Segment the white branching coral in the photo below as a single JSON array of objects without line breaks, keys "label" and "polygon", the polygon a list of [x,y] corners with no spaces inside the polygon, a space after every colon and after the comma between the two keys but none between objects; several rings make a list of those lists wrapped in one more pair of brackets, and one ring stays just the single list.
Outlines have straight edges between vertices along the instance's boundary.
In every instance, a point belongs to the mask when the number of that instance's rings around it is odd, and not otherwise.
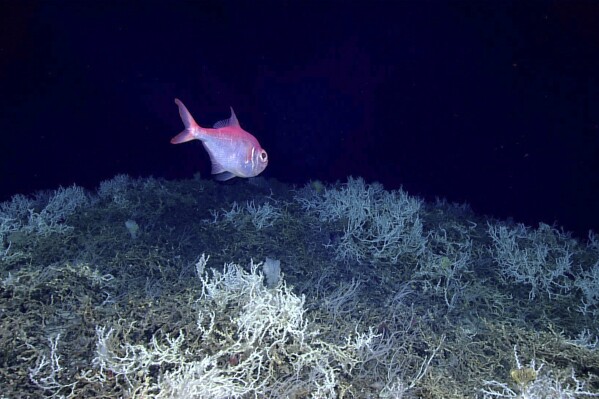
[{"label": "white branching coral", "polygon": [[49,193],[42,192],[37,194],[35,199],[20,195],[15,195],[10,200],[0,204],[0,260],[9,263],[16,261],[27,255],[13,246],[14,237],[21,235],[49,236],[54,233],[68,233],[74,228],[66,223],[66,219],[74,213],[80,207],[88,206],[91,202],[90,197],[83,188],[74,185],[66,188],[60,188]]},{"label": "white branching coral", "polygon": [[23,228],[28,231],[42,235],[48,235],[52,233],[64,233],[73,229],[64,223],[67,217],[71,215],[80,207],[89,205],[90,201],[89,197],[83,188],[74,185],[67,188],[60,188],[52,193],[49,197],[44,207],[39,212],[34,209],[29,209],[28,224]]},{"label": "white branching coral", "polygon": [[[168,336],[161,340],[154,336],[148,345],[130,344],[116,338],[127,336],[105,327],[97,327],[98,341],[94,363],[102,376],[109,372],[121,378],[129,387],[131,393],[146,397],[165,398],[179,397],[194,398],[238,398],[246,396],[258,397],[283,398],[309,394],[319,398],[336,398],[340,371],[350,372],[359,361],[358,353],[371,343],[375,333],[357,334],[338,344],[323,341],[319,337],[319,332],[310,326],[305,314],[304,297],[298,297],[282,281],[275,288],[267,288],[259,271],[260,264],[251,263],[249,272],[234,264],[226,264],[223,271],[206,271],[207,256],[202,256],[195,267],[201,284],[201,294],[198,303],[198,335],[202,339],[189,339],[197,344],[184,350],[185,340],[181,332],[176,339]],[[149,378],[151,365],[160,370],[158,378]]]},{"label": "white branching coral", "polygon": [[345,231],[336,247],[337,259],[362,261],[376,259],[395,262],[404,255],[418,255],[423,253],[427,242],[419,214],[422,204],[420,199],[410,196],[403,190],[386,191],[379,183],[367,184],[360,178],[355,179],[350,177],[346,183],[339,187],[326,188],[321,195],[297,195],[296,200],[304,209],[317,215],[321,221],[343,221]]},{"label": "white branching coral", "polygon": [[250,223],[258,230],[268,227],[273,226],[275,222],[283,216],[283,210],[275,203],[274,205],[268,202],[266,202],[260,205],[256,205],[254,201],[247,201],[245,207],[240,206],[235,200],[229,210],[223,208],[221,211],[211,210],[212,219],[211,223],[217,223],[221,220],[232,224],[238,228]]},{"label": "white branching coral", "polygon": [[502,398],[535,399],[571,399],[580,398],[599,397],[599,394],[587,390],[585,383],[576,377],[573,369],[571,372],[569,378],[555,378],[550,371],[542,372],[543,364],[537,366],[534,359],[525,367],[520,361],[516,347],[514,347],[514,355],[516,367],[510,371],[510,376],[512,380],[512,384],[496,381],[484,381],[485,386],[481,391],[483,399]]},{"label": "white branching coral", "polygon": [[567,277],[572,270],[572,258],[576,242],[565,234],[548,225],[541,223],[538,229],[532,230],[520,224],[512,228],[499,224],[488,224],[488,233],[493,242],[492,255],[495,261],[501,266],[500,273],[504,279],[530,286],[529,299],[533,300],[538,294],[544,292],[551,296],[569,291],[573,288]]},{"label": "white branching coral", "polygon": [[460,296],[464,293],[469,282],[468,275],[472,271],[471,265],[473,256],[472,241],[468,227],[454,224],[447,229],[440,229],[430,233],[428,244],[424,253],[418,260],[418,269],[415,276],[426,292],[430,292],[443,297],[448,309],[453,309]]},{"label": "white branching coral", "polygon": [[599,312],[599,260],[588,270],[583,270],[580,276],[575,280],[574,285],[581,291],[582,295],[581,304],[578,310],[584,314],[590,313],[596,316]]}]

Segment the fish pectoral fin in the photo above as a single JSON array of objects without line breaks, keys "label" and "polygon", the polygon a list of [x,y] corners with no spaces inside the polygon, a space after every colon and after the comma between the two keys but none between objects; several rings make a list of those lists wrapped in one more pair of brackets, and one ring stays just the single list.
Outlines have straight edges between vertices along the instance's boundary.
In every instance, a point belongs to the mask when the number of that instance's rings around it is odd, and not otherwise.
[{"label": "fish pectoral fin", "polygon": [[230,172],[224,172],[215,176],[215,180],[220,181],[224,181],[229,180],[237,176]]},{"label": "fish pectoral fin", "polygon": [[207,143],[203,143],[206,150],[210,158],[211,164],[211,174],[219,174],[223,173],[227,171],[223,165],[218,161],[218,157],[213,154],[213,151],[209,148],[211,147],[205,144]]}]

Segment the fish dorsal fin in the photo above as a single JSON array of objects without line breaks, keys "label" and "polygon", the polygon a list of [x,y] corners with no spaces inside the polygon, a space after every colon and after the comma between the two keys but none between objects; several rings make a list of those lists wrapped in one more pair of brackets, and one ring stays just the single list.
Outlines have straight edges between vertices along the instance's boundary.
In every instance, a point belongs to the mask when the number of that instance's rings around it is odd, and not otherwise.
[{"label": "fish dorsal fin", "polygon": [[227,119],[222,120],[215,123],[213,127],[216,129],[221,128],[234,126],[232,127],[240,127],[240,125],[232,107],[230,107],[231,111],[231,117]]}]

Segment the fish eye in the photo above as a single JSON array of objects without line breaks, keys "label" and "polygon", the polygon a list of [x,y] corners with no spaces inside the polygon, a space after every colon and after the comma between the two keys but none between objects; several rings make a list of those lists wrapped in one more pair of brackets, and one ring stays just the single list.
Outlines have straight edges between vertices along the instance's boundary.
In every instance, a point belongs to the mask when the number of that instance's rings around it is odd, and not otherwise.
[{"label": "fish eye", "polygon": [[264,162],[266,162],[268,157],[267,158],[267,154],[265,150],[261,150],[260,155],[260,160]]}]

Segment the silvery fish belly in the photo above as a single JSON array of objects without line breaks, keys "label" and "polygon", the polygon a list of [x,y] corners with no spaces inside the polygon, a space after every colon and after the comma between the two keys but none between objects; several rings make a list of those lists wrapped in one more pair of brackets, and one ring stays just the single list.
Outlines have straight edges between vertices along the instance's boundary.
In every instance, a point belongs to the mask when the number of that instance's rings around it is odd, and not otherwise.
[{"label": "silvery fish belly", "polygon": [[232,108],[230,118],[216,123],[213,128],[204,128],[198,125],[182,102],[176,98],[174,102],[178,105],[181,118],[185,126],[185,130],[170,140],[173,145],[196,139],[202,141],[203,145],[210,157],[212,164],[212,174],[216,174],[216,179],[222,181],[237,177],[254,177],[261,173],[268,164],[268,157],[266,152],[260,145],[257,139],[250,133],[242,129]]},{"label": "silvery fish belly", "polygon": [[[260,146],[256,139],[248,133],[246,134],[250,137],[244,138],[239,137],[235,140],[232,140],[227,128],[223,128],[216,134],[206,134],[202,142],[210,157],[212,164],[212,174],[216,174],[218,180],[227,180],[221,178],[221,174],[228,172],[233,175],[227,178],[236,177],[252,177],[257,175],[262,172],[267,165],[267,157],[266,153]],[[261,150],[256,151],[257,147]]]}]

